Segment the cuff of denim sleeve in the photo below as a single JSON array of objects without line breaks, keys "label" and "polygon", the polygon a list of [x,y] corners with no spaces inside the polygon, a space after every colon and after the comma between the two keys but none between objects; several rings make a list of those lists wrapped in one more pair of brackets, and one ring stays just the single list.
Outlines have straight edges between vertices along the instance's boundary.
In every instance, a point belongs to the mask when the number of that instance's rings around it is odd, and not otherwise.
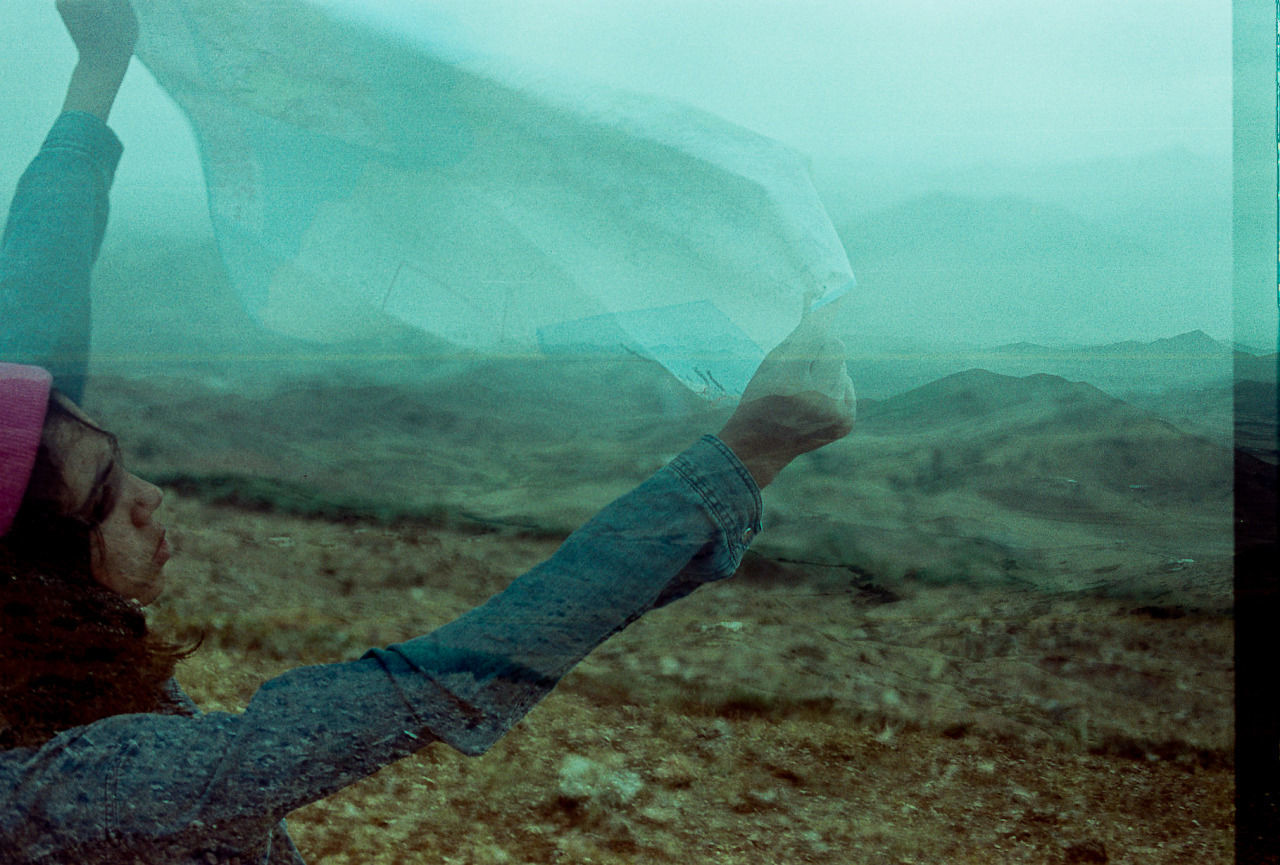
[{"label": "cuff of denim sleeve", "polygon": [[79,151],[86,155],[101,172],[105,185],[109,188],[123,152],[123,146],[113,131],[96,115],[83,111],[67,111],[58,117],[44,141],[43,149],[59,149]]},{"label": "cuff of denim sleeve", "polygon": [[673,460],[670,465],[700,496],[723,533],[728,555],[724,568],[731,573],[737,566],[750,543],[760,531],[763,508],[760,490],[750,472],[726,444],[713,435],[705,435],[695,444]]}]

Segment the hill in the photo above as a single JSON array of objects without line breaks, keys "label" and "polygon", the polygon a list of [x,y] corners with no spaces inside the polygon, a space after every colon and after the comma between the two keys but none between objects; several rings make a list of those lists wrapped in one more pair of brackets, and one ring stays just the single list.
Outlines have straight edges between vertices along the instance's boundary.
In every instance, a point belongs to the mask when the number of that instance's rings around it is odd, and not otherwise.
[{"label": "hill", "polygon": [[1089,413],[1110,413],[1126,410],[1125,404],[1084,382],[1071,382],[1058,376],[1042,373],[1024,377],[1014,377],[976,368],[943,378],[880,403],[860,420],[865,429],[888,432],[896,430],[913,434],[924,429],[954,427],[973,429],[975,423],[989,423],[997,420],[1006,427],[1015,416],[1036,423],[1049,423],[1069,407],[1080,418]]},{"label": "hill", "polygon": [[1275,357],[1261,358],[1234,350],[1197,329],[1174,337],[1145,342],[1134,340],[1090,345],[1051,347],[1024,341],[989,348],[959,347],[940,349],[897,349],[863,350],[857,333],[846,333],[843,338],[850,348],[849,369],[861,394],[878,399],[891,396],[976,366],[1004,375],[1023,377],[1044,372],[1072,380],[1083,380],[1116,397],[1127,398],[1128,394],[1229,387],[1234,377],[1274,381]]},{"label": "hill", "polygon": [[1147,504],[1154,498],[1186,502],[1229,497],[1230,481],[1224,449],[1196,436],[1186,434],[1165,421],[1089,385],[1046,374],[1018,378],[976,369],[948,377],[874,406],[862,420],[863,430],[877,436],[934,439],[945,434],[953,456],[944,449],[928,485],[963,483],[981,489],[987,495],[1007,499],[1013,508],[1026,508],[1046,497],[1045,485],[1068,491],[1073,501],[1080,499],[1082,483],[1125,497],[1139,490]]},{"label": "hill", "polygon": [[776,518],[786,530],[785,555],[821,556],[858,565],[880,575],[927,574],[940,579],[1026,582],[1045,588],[1157,593],[1194,588],[1203,602],[1222,604],[1229,596],[1231,537],[1231,449],[1180,430],[1166,421],[1088,385],[1048,375],[1013,377],[971,369],[886,400],[865,402],[854,437],[809,457],[810,471],[780,476]]},{"label": "hill", "polygon": [[[1013,377],[973,369],[879,402],[865,401],[853,436],[799,460],[768,490],[767,529],[754,548],[763,554],[860,569],[889,585],[911,575],[946,581],[1010,582],[1053,591],[1091,587],[1146,597],[1171,592],[1207,607],[1229,603],[1230,452],[1086,384],[1048,375]],[[513,360],[432,366],[390,382],[371,372],[335,369],[258,394],[221,390],[187,379],[101,379],[89,405],[120,437],[138,471],[196,498],[329,516],[422,517],[554,535],[566,533],[704,432],[718,430],[730,409],[695,403],[654,365],[637,361],[607,366],[584,364],[556,369]]]}]

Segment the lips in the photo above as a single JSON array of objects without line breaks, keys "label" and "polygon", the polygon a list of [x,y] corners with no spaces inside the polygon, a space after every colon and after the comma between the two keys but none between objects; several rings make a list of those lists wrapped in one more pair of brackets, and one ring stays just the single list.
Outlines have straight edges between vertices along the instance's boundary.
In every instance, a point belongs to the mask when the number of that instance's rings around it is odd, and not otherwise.
[{"label": "lips", "polygon": [[171,556],[171,550],[167,541],[167,533],[162,533],[161,537],[153,557],[153,562],[159,565],[165,564]]}]

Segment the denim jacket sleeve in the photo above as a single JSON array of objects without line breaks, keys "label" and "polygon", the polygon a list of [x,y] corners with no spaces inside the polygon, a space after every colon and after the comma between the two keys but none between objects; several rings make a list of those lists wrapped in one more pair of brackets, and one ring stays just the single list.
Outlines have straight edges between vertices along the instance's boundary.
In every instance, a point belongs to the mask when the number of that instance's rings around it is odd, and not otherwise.
[{"label": "denim jacket sleeve", "polygon": [[55,386],[77,402],[82,399],[90,339],[90,273],[101,244],[108,218],[108,192],[122,152],[120,141],[98,117],[84,112],[66,112],[57,119],[37,155],[18,182],[0,245],[0,360],[40,365],[52,372]]},{"label": "denim jacket sleeve", "polygon": [[210,713],[194,717],[151,715],[116,716],[60,735],[16,766],[0,754],[0,814],[24,815],[15,826],[0,815],[0,861],[37,862],[41,859],[4,856],[39,843],[60,855],[75,849],[81,862],[129,861],[127,854],[151,863],[201,861],[192,855],[268,863],[273,825],[288,812],[323,797],[437,740],[470,755],[480,754],[497,741],[587,653],[648,610],[735,571],[751,538],[760,528],[761,500],[752,476],[723,443],[708,435],[575,532],[550,559],[523,575],[488,602],[424,637],[370,652],[354,661],[295,669],[262,685],[242,714]]}]

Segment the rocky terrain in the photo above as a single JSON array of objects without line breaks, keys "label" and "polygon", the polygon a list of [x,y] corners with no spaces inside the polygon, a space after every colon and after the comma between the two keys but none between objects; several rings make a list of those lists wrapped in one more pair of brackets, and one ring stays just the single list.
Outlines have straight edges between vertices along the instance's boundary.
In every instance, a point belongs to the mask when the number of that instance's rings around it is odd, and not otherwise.
[{"label": "rocky terrain", "polygon": [[[737,578],[649,616],[599,649],[489,755],[470,760],[437,745],[293,816],[293,833],[313,862],[375,862],[1230,862],[1232,838],[1231,454],[1222,443],[1088,384],[1046,374],[1011,376],[974,368],[860,405],[859,427],[846,441],[797,462],[766,493],[767,526]],[[237,709],[264,680],[294,665],[342,660],[444,624],[550,554],[570,530],[726,416],[729,407],[703,406],[644,362],[559,365],[528,359],[411,361],[401,358],[266,374],[99,377],[88,406],[119,435],[132,466],[163,484],[176,559],[169,566],[172,589],[152,611],[157,626],[206,642],[179,677],[204,708]]]}]

